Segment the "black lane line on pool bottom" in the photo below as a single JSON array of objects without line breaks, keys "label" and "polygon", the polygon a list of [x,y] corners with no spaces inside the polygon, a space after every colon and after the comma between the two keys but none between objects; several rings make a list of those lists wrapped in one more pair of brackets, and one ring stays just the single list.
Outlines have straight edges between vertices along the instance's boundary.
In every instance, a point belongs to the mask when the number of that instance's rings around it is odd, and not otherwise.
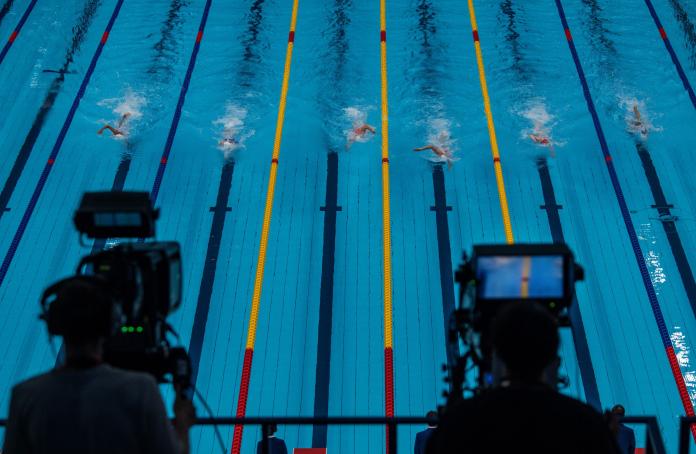
[{"label": "black lane line on pool bottom", "polygon": [[76,26],[71,45],[66,54],[66,58],[60,70],[56,71],[60,74],[54,79],[25,139],[12,167],[0,194],[0,219],[9,209],[8,204],[35,144],[47,118],[63,85],[68,68],[73,61],[75,53],[79,50],[85,38],[101,0],[93,0],[88,2]]},{"label": "black lane line on pool bottom", "polygon": [[668,203],[665,195],[652,159],[649,151],[643,143],[637,142],[636,148],[646,175],[655,203],[652,207],[657,209],[664,230],[666,235],[689,301],[694,315],[696,318],[696,282],[679,234],[676,227],[675,219],[670,210],[675,207]]},{"label": "black lane line on pool bottom", "polygon": [[446,192],[444,180],[443,165],[434,165],[432,174],[435,200],[435,205],[430,208],[436,215],[436,225],[438,248],[442,304],[444,325],[444,335],[448,370],[451,371],[455,364],[456,353],[454,344],[449,341],[450,319],[455,308],[454,276],[453,272],[449,226],[447,213],[453,209],[447,205]]},{"label": "black lane line on pool bottom", "polygon": [[[600,396],[583,321],[576,295],[574,296],[569,312],[573,340],[581,374],[586,402],[598,411],[602,411]],[[544,204],[540,208],[546,211],[553,243],[565,244],[565,239],[559,213],[563,207],[557,203],[555,193],[546,158],[538,158],[537,167],[540,178],[544,200]]]},{"label": "black lane line on pool bottom", "polygon": [[33,213],[39,198],[44,188],[52,170],[66,136],[79,106],[81,100],[85,93],[107,40],[110,32],[118,16],[124,0],[118,0],[106,29],[102,36],[96,51],[93,57],[66,119],[51,152],[23,216],[0,268],[0,287],[6,276],[10,265],[15,255],[20,242],[26,230],[29,221]]},{"label": "black lane line on pool bottom", "polygon": [[[327,154],[327,173],[325,203],[320,209],[324,214],[321,284],[317,347],[317,357],[315,383],[314,417],[328,417],[328,410],[330,375],[334,281],[335,250],[337,213],[343,209],[337,205],[338,177],[338,155],[334,150]],[[313,425],[312,448],[327,448],[327,425]]]},{"label": "black lane line on pool bottom", "polygon": [[10,48],[13,45],[21,30],[25,24],[30,14],[34,8],[37,0],[32,0],[31,2],[25,11],[18,24],[14,30],[3,48],[0,52],[0,65],[4,60]]},{"label": "black lane line on pool bottom", "polygon": [[195,385],[198,374],[205,332],[216,272],[221,241],[227,213],[232,209],[227,206],[230,192],[234,168],[234,162],[226,162],[222,169],[215,207],[210,207],[213,217],[201,281],[189,348],[189,354],[191,362],[191,383]]}]

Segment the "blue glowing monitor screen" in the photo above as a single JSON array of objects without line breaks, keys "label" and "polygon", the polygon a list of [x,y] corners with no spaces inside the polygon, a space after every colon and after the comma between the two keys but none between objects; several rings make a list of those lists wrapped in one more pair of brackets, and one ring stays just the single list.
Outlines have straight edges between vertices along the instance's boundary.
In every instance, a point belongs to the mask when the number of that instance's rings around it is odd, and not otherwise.
[{"label": "blue glowing monitor screen", "polygon": [[141,215],[137,212],[102,212],[94,214],[94,225],[98,227],[140,227],[142,223]]},{"label": "blue glowing monitor screen", "polygon": [[482,256],[477,258],[476,269],[479,298],[488,299],[547,299],[562,298],[564,294],[564,257],[560,256]]}]

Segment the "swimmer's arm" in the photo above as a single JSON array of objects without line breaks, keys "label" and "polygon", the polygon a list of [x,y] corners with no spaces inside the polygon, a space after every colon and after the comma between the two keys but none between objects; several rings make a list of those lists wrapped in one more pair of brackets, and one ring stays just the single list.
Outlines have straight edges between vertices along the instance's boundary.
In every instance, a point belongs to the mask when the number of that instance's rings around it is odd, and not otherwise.
[{"label": "swimmer's arm", "polygon": [[364,127],[365,129],[370,131],[370,132],[374,134],[376,133],[376,129],[375,127],[368,124],[365,124]]},{"label": "swimmer's arm", "polygon": [[435,147],[431,145],[427,145],[427,146],[420,147],[418,148],[414,148],[414,151],[417,152],[428,150],[430,150],[435,151]]},{"label": "swimmer's arm", "polygon": [[100,136],[102,134],[104,130],[108,130],[113,133],[112,134],[116,136],[119,135],[123,135],[122,131],[119,130],[109,125],[105,125],[97,132]]},{"label": "swimmer's arm", "polygon": [[642,120],[640,112],[637,106],[638,105],[634,105],[634,109],[633,110],[636,117],[636,121],[640,123],[642,123]]},{"label": "swimmer's arm", "polygon": [[127,113],[123,114],[119,121],[118,126],[118,128],[122,127],[123,125],[126,121],[131,115],[128,111]]}]

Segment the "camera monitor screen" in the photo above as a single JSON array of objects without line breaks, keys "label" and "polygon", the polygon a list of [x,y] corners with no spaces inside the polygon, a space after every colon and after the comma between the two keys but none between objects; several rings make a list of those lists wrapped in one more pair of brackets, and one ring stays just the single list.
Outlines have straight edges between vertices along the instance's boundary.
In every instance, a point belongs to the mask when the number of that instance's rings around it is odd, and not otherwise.
[{"label": "camera monitor screen", "polygon": [[140,213],[136,212],[98,212],[94,214],[94,226],[99,227],[140,227],[143,223]]},{"label": "camera monitor screen", "polygon": [[478,294],[481,299],[548,299],[563,298],[565,286],[565,274],[564,257],[560,255],[521,255],[517,256],[503,255],[494,255],[490,256],[478,256],[476,263],[476,275],[478,283]]}]

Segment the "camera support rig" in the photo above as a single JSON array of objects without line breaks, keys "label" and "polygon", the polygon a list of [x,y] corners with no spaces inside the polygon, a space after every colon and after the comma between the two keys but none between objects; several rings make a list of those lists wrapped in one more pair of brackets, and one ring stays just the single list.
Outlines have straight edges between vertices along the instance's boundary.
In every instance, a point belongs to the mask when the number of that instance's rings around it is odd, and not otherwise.
[{"label": "camera support rig", "polygon": [[[570,327],[568,312],[575,292],[575,283],[584,279],[584,271],[574,260],[573,254],[565,244],[520,244],[516,245],[475,245],[471,257],[464,254],[463,263],[455,273],[454,279],[459,285],[459,298],[457,308],[453,313],[449,324],[448,341],[459,354],[451,368],[445,367],[449,389],[444,394],[447,399],[447,408],[463,400],[464,391],[479,392],[491,386],[491,362],[492,350],[490,338],[490,328],[497,314],[504,306],[525,301],[531,301],[544,307],[558,322],[560,327]],[[477,385],[472,388],[466,388],[467,374],[475,368],[478,369]],[[567,385],[567,377],[558,381]]]}]

